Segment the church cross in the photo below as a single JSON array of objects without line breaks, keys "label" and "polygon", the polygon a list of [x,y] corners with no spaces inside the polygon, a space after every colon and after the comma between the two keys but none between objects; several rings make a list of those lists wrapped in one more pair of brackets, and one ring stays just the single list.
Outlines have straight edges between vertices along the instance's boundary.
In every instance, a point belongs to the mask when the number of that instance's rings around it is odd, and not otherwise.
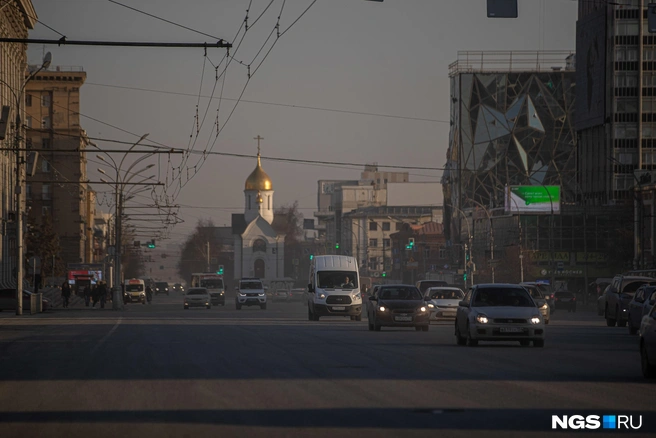
[{"label": "church cross", "polygon": [[264,138],[259,135],[253,139],[257,140],[258,146],[258,155],[260,155],[260,141],[264,139]]}]

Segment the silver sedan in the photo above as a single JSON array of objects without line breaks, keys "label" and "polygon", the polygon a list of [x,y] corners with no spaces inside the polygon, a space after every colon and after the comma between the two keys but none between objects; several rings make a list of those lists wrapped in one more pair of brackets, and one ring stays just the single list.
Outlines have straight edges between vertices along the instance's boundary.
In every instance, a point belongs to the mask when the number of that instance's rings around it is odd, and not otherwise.
[{"label": "silver sedan", "polygon": [[197,287],[189,289],[184,297],[184,309],[186,310],[192,307],[204,307],[211,310],[211,299],[208,290],[204,288]]},{"label": "silver sedan", "polygon": [[431,301],[426,302],[431,315],[430,318],[431,321],[439,321],[447,319],[455,319],[459,303],[464,297],[464,292],[460,289],[456,287],[430,287],[425,293],[425,297]]}]

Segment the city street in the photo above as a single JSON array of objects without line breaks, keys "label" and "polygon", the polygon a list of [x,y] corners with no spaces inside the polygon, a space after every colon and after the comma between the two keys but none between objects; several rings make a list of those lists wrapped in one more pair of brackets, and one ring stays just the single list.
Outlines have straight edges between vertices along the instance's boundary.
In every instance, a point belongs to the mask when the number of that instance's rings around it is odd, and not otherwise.
[{"label": "city street", "polygon": [[636,336],[629,336],[626,329],[610,328],[592,312],[554,313],[545,348],[520,347],[518,343],[484,344],[477,347],[456,347],[451,323],[432,325],[428,333],[408,329],[368,331],[366,323],[336,318],[307,322],[307,309],[299,303],[270,303],[267,310],[251,307],[237,312],[231,299],[224,308],[182,310],[182,295],[173,292],[170,296],[156,296],[152,305],[129,304],[124,312],[87,308],[61,309],[34,316],[15,317],[7,312],[0,313],[0,429],[3,437],[52,436],[116,437],[121,436],[331,436],[474,436],[540,436],[551,432],[551,414],[625,414],[642,415],[643,429],[631,433],[636,436],[656,433],[656,394],[653,383],[642,379]]}]

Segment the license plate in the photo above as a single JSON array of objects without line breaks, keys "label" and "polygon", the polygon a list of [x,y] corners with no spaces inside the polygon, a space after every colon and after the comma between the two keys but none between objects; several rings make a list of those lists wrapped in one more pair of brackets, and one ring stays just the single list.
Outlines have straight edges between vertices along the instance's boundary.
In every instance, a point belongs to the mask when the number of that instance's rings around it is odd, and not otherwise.
[{"label": "license plate", "polygon": [[524,331],[524,329],[523,328],[513,327],[503,327],[499,329],[501,333],[523,333]]},{"label": "license plate", "polygon": [[410,316],[397,316],[396,318],[395,316],[395,321],[404,322],[410,322],[412,321],[412,317]]},{"label": "license plate", "polygon": [[332,310],[338,311],[342,311],[346,309],[345,307],[341,306],[337,307],[332,307]]}]

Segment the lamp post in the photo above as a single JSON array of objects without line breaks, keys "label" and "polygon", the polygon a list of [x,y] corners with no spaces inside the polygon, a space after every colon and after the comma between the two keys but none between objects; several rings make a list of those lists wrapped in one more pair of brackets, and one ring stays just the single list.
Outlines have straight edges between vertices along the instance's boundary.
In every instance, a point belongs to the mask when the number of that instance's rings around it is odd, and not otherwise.
[{"label": "lamp post", "polygon": [[[95,157],[112,166],[116,173],[115,184],[115,225],[114,268],[114,284],[112,301],[114,310],[121,310],[123,307],[123,301],[121,292],[122,272],[121,266],[122,236],[123,194],[124,185],[128,184],[133,177],[146,170],[155,166],[152,164],[132,174],[129,178],[125,178],[135,166],[143,160],[152,156],[153,154],[146,154],[135,161],[124,173],[122,178],[121,173],[123,164],[130,151],[150,135],[148,133],[141,136],[139,140],[132,145],[126,152],[121,160],[118,164],[108,153],[105,153],[111,162],[103,156],[99,154]],[[100,172],[107,175],[105,171]]]},{"label": "lamp post", "polygon": [[469,200],[473,202],[482,207],[487,216],[490,230],[490,243],[491,261],[491,265],[492,283],[495,283],[495,277],[494,254],[494,234],[493,225],[490,213],[488,211],[482,204],[477,201],[471,199]]},{"label": "lamp post", "polygon": [[[468,238],[469,250],[471,254],[472,248],[472,238],[471,229],[469,223],[465,214],[461,209],[452,205],[451,207],[458,211],[464,218],[467,225],[468,234]],[[466,258],[467,250],[465,250],[464,269],[466,273],[467,267],[467,260]],[[472,268],[471,277],[471,284],[473,287],[474,283],[474,271]],[[473,263],[470,257],[469,261]],[[466,283],[465,281],[465,285],[466,287]]]},{"label": "lamp post", "polygon": [[[520,283],[524,283],[524,272],[523,257],[524,259],[523,250],[522,236],[521,215],[521,211],[516,201],[511,196],[507,196],[507,199],[510,199],[515,205],[517,209],[518,218],[519,238],[519,248],[520,270]],[[510,190],[509,187],[506,187],[506,190]],[[512,208],[511,210],[511,216],[512,214]]]},{"label": "lamp post", "polygon": [[[22,134],[21,105],[24,98],[25,87],[41,70],[46,69],[50,66],[52,58],[51,53],[47,52],[43,59],[42,65],[27,78],[23,83],[18,94],[12,92],[16,100],[15,135],[14,142],[16,166],[15,167],[16,179],[15,183],[16,221],[16,238],[17,242],[16,263],[16,296],[17,302],[16,315],[22,315],[23,295],[23,259],[24,255],[23,240],[23,204],[22,196],[24,179],[22,166],[23,162],[23,154],[21,146],[24,139]],[[10,91],[12,87],[5,83],[9,87]]]}]

